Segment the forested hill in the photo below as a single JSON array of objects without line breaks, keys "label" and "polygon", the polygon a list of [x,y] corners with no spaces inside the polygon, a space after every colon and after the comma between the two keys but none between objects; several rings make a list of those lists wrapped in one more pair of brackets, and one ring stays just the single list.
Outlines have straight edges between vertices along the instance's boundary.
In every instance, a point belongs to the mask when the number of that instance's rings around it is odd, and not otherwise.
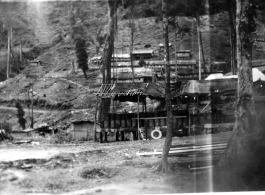
[{"label": "forested hill", "polygon": [[[4,82],[0,83],[0,101],[2,105],[14,106],[18,100],[27,109],[28,97],[28,91],[33,80],[33,89],[36,93],[34,100],[34,107],[39,109],[52,110],[50,114],[44,113],[36,116],[36,122],[46,121],[69,122],[73,117],[93,120],[96,102],[96,98],[88,89],[93,88],[100,77],[100,71],[94,71],[88,70],[88,79],[85,79],[81,70],[77,68],[75,49],[75,39],[82,36],[86,41],[86,49],[89,59],[96,55],[101,55],[104,43],[104,36],[107,29],[107,16],[108,8],[107,1],[52,1],[54,2],[24,3],[0,3],[1,15],[0,20],[1,24],[0,61],[0,79],[5,77],[7,60],[7,36],[11,28],[13,33],[11,62],[12,68],[11,78]],[[206,62],[213,60],[222,61],[229,61],[230,51],[230,37],[229,14],[221,8],[215,10],[215,14],[209,15],[201,14],[201,29]],[[157,53],[159,43],[164,43],[161,22],[161,0],[136,0],[134,10],[134,18],[136,25],[135,49],[143,49],[146,44],[150,44]],[[129,52],[130,40],[130,20],[132,16],[128,0],[123,0],[119,6],[117,16],[118,26],[115,39],[115,53]],[[190,14],[186,16],[178,16],[179,26],[187,30],[182,40],[178,40],[178,49],[191,50],[194,58],[197,59],[198,48],[196,23],[194,17]],[[5,112],[1,120],[11,120],[12,123],[17,124],[17,120],[14,113]],[[253,57],[260,60],[265,59],[264,54],[255,52]],[[20,42],[22,47],[23,58],[20,62],[19,55]],[[170,42],[174,42],[174,34],[171,29],[169,36]],[[71,113],[71,109],[79,109],[80,113],[77,116]],[[258,32],[264,32],[264,27],[261,19]],[[40,60],[42,64],[30,63],[31,60]],[[15,117],[10,119],[10,115]]]}]

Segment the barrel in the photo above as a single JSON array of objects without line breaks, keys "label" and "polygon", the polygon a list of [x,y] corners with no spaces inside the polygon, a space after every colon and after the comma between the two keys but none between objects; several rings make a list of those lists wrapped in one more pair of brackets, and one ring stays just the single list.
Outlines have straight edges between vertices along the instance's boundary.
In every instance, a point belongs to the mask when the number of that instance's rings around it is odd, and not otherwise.
[{"label": "barrel", "polygon": [[107,114],[104,119],[104,129],[108,129],[109,127],[109,116]]},{"label": "barrel", "polygon": [[126,127],[128,128],[132,127],[131,121],[132,115],[130,114],[126,114]]},{"label": "barrel", "polygon": [[115,118],[115,114],[111,114],[111,126],[110,124],[111,128],[111,129],[115,129],[115,121],[116,123]]},{"label": "barrel", "polygon": [[125,114],[121,114],[121,127],[124,128],[126,127],[125,120]]},{"label": "barrel", "polygon": [[118,130],[121,126],[121,120],[120,122],[121,115],[120,114],[116,114],[116,118],[115,116],[116,121],[115,125]]},{"label": "barrel", "polygon": [[133,114],[132,117],[136,119],[132,120],[132,127],[137,128],[137,122],[138,120],[137,119],[138,115],[137,114]]}]

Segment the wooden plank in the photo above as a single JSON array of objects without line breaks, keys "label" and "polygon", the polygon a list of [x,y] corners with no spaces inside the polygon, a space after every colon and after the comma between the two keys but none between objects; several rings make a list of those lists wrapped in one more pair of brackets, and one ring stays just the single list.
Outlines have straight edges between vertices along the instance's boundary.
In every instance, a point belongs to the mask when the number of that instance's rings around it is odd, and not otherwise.
[{"label": "wooden plank", "polygon": [[210,146],[210,144],[214,145],[219,144],[227,143],[227,141],[221,141],[219,142],[215,142],[200,144],[193,144],[195,143],[186,144],[172,145],[171,148],[177,148],[180,147],[178,148],[184,147],[199,146],[203,146],[209,144]]},{"label": "wooden plank", "polygon": [[[221,147],[226,148],[227,144],[218,144],[214,145],[209,145],[195,146],[186,147],[176,148],[170,148],[170,151],[179,150],[192,149],[207,148],[212,148]],[[159,151],[161,151],[160,149]]]},{"label": "wooden plank", "polygon": [[209,166],[197,167],[189,167],[190,171],[202,171],[200,170],[210,169],[214,167],[213,165]]},{"label": "wooden plank", "polygon": [[217,149],[219,150],[214,150],[210,151],[210,149],[207,153],[205,152],[192,152],[178,153],[174,153],[167,155],[170,157],[185,157],[189,158],[189,157],[193,158],[198,157],[206,157],[211,155],[218,156],[222,156],[224,154],[224,150],[221,150]]},{"label": "wooden plank", "polygon": [[[187,152],[193,153],[191,152],[206,151],[213,151],[215,149],[223,149],[224,147],[222,146],[220,147],[210,148],[206,148],[190,149],[185,149],[177,151],[169,151],[169,154],[175,154]],[[163,153],[161,152],[152,152],[138,153],[137,151],[136,155],[141,156],[147,156],[156,155],[160,155]]]}]

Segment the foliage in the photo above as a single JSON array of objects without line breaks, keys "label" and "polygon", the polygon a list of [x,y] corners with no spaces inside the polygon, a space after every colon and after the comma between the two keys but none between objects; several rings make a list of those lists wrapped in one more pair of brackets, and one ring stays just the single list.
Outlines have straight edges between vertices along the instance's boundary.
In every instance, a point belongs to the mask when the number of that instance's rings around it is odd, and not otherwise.
[{"label": "foliage", "polygon": [[13,43],[14,45],[18,45],[20,40],[19,41],[19,37],[23,37],[24,39],[22,43],[26,41],[32,43],[33,41],[32,37],[34,37],[34,28],[28,16],[28,4],[24,2],[2,2],[4,1],[0,2],[0,47],[4,47],[6,45],[7,41],[8,29],[9,31],[12,27],[13,35]]},{"label": "foliage", "polygon": [[78,67],[82,69],[84,72],[86,78],[86,76],[85,71],[88,70],[88,65],[87,63],[88,55],[86,51],[86,43],[84,39],[83,39],[80,38],[76,40],[76,44],[75,49],[77,59]]},{"label": "foliage", "polygon": [[[239,25],[239,33],[241,37],[243,45],[243,47],[245,50],[249,50],[249,48],[252,48],[254,41],[253,43],[252,37],[252,33],[256,32],[257,26],[256,20],[257,16],[257,8],[256,6],[251,4],[246,9],[246,11]],[[250,58],[250,56],[246,55],[246,57]]]},{"label": "foliage", "polygon": [[6,122],[2,122],[1,124],[0,122],[0,129],[4,129],[6,132],[11,133],[12,129],[10,123]]},{"label": "foliage", "polygon": [[89,42],[89,43],[93,44],[96,48],[96,52],[98,55],[100,48],[102,48],[105,42],[106,36],[106,35],[103,30],[103,25],[98,21],[94,23],[95,31],[93,34],[88,36]]},{"label": "foliage", "polygon": [[117,170],[113,168],[105,167],[101,166],[99,167],[95,167],[97,168],[91,167],[86,167],[81,171],[80,176],[85,179],[103,178],[110,178],[114,177],[117,173]]},{"label": "foliage", "polygon": [[17,102],[15,106],[16,106],[17,110],[17,112],[18,122],[23,129],[27,128],[26,127],[26,119],[24,117],[25,112],[24,112],[23,108],[19,102]]},{"label": "foliage", "polygon": [[71,143],[73,140],[74,142],[73,136],[65,131],[66,130],[59,130],[53,137],[51,141],[52,143],[56,144]]},{"label": "foliage", "polygon": [[143,66],[147,64],[146,63],[143,58],[140,58],[139,63],[138,62],[139,66]]}]

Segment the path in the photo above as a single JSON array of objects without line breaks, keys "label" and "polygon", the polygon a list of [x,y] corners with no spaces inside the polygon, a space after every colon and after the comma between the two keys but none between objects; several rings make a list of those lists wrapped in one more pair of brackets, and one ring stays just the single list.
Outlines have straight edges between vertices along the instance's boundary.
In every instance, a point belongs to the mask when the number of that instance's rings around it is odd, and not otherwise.
[{"label": "path", "polygon": [[[55,111],[46,110],[34,109],[33,112],[36,113],[40,113],[44,114],[53,112]],[[18,108],[14,107],[0,106],[0,110],[6,110],[17,111],[17,109]]]}]

